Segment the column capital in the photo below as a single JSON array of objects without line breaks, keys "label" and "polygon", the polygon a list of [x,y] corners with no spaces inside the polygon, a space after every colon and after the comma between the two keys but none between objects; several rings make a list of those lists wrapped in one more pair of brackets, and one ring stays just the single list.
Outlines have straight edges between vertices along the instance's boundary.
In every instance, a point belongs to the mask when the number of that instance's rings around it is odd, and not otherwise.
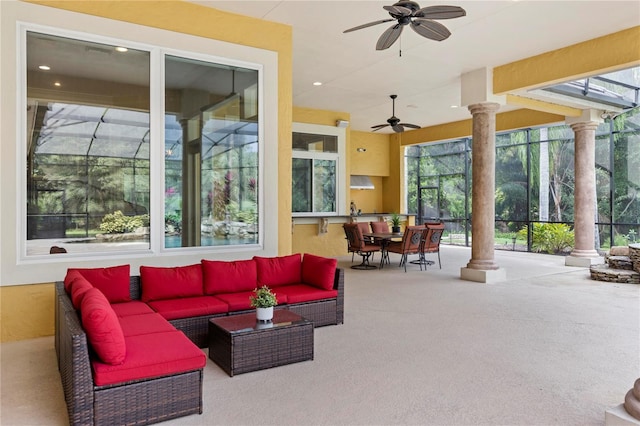
[{"label": "column capital", "polygon": [[589,130],[596,130],[599,124],[598,122],[594,121],[587,121],[583,122],[579,122],[571,123],[570,126],[574,132]]},{"label": "column capital", "polygon": [[473,104],[468,106],[468,109],[472,115],[483,113],[494,113],[499,110],[500,104],[492,102],[485,102],[483,103],[479,103]]}]

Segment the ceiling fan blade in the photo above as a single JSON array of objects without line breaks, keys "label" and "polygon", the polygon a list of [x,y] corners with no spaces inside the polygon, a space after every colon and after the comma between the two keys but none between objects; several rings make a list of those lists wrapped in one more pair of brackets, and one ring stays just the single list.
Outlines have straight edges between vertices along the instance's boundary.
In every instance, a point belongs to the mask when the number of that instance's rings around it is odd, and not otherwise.
[{"label": "ceiling fan blade", "polygon": [[385,125],[380,125],[372,126],[372,132],[374,132],[379,130],[390,125],[386,124],[383,124]]},{"label": "ceiling fan blade", "polygon": [[442,41],[448,38],[451,34],[449,30],[443,25],[438,22],[426,19],[416,18],[411,23],[411,28],[417,33],[424,37],[437,41]]},{"label": "ceiling fan blade", "polygon": [[401,126],[416,129],[420,129],[421,127],[417,125],[406,123],[400,123]]},{"label": "ceiling fan blade", "polygon": [[396,133],[398,133],[404,132],[404,127],[402,125],[398,124],[394,126],[393,125],[392,128]]},{"label": "ceiling fan blade", "polygon": [[395,20],[390,18],[391,19],[386,19],[368,23],[357,26],[343,31],[343,33],[346,33],[358,30],[365,28],[383,23],[389,22]]},{"label": "ceiling fan blade", "polygon": [[377,42],[376,46],[376,50],[383,50],[389,48],[400,36],[404,27],[400,24],[396,24],[386,30],[380,37]]},{"label": "ceiling fan blade", "polygon": [[435,19],[451,19],[466,16],[466,12],[463,8],[456,6],[452,6],[440,5],[438,6],[431,6],[423,8],[417,11],[413,16],[418,18]]},{"label": "ceiling fan blade", "polygon": [[412,12],[411,9],[405,7],[392,5],[393,6],[383,6],[383,8],[391,14],[395,16],[411,16]]}]

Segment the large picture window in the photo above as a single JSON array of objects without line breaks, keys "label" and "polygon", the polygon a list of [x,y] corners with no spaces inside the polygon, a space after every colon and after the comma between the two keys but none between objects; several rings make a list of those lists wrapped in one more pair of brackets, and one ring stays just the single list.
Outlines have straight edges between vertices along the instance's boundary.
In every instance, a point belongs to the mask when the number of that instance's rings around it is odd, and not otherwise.
[{"label": "large picture window", "polygon": [[[167,54],[157,47],[136,48],[118,43],[90,41],[32,31],[26,31],[26,223],[25,250],[27,257],[62,252],[73,254],[159,249],[257,244],[259,240],[259,101],[259,69],[205,59],[193,60],[187,55]],[[163,181],[151,181],[153,167],[164,170]],[[163,127],[154,127],[150,119],[155,115],[164,118]],[[164,59],[161,66],[152,66],[154,53]],[[156,161],[153,152],[163,152],[164,163]],[[153,234],[153,223],[164,223],[154,228],[165,232]],[[162,201],[162,207],[152,205],[153,199]],[[164,103],[150,101],[161,97],[163,91]]]}]

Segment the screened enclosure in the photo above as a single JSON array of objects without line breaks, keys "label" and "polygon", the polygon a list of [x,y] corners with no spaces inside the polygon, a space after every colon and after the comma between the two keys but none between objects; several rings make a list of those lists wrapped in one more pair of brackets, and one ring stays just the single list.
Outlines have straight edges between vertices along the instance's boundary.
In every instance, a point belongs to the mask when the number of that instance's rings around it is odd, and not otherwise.
[{"label": "screened enclosure", "polygon": [[[496,140],[495,209],[495,247],[511,250],[535,250],[532,235],[536,224],[548,224],[573,226],[574,212],[574,133],[568,125],[559,125],[497,134]],[[605,248],[639,241],[640,225],[640,108],[636,107],[602,123],[596,130],[595,160],[597,212],[596,247]],[[471,173],[472,139],[465,139],[407,147],[405,155],[408,211],[417,215],[417,223],[432,219],[442,219],[448,227],[442,242],[467,245],[472,237],[471,222]]]}]

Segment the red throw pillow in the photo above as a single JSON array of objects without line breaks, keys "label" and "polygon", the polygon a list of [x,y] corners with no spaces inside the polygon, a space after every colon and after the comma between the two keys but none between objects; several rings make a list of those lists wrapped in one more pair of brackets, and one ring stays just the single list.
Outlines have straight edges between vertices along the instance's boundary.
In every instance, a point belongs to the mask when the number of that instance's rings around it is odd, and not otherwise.
[{"label": "red throw pillow", "polygon": [[64,279],[64,287],[67,294],[71,294],[71,283],[78,277],[83,277],[77,269],[68,269],[67,273]]},{"label": "red throw pillow", "polygon": [[327,290],[332,290],[334,286],[335,273],[337,265],[337,259],[333,258],[326,258],[307,253],[305,253],[302,262],[302,282]]},{"label": "red throw pillow", "polygon": [[94,287],[90,282],[80,275],[71,283],[71,298],[74,308],[80,310],[82,301],[86,292]]},{"label": "red throw pillow", "polygon": [[268,285],[266,286],[273,286],[291,284],[297,284],[301,283],[301,262],[302,258],[300,253],[287,256],[269,257],[271,258],[254,256],[253,258],[256,262],[257,266],[258,286]]},{"label": "red throw pillow", "polygon": [[91,283],[95,287],[99,289],[105,296],[110,303],[126,302],[131,300],[130,293],[130,267],[129,264],[104,268],[78,268],[68,270],[70,271],[77,271]]},{"label": "red throw pillow", "polygon": [[177,267],[157,267],[141,266],[140,270],[142,294],[141,300],[145,302],[156,300],[173,299],[178,298],[199,296],[203,296],[203,283],[202,268],[200,264]]},{"label": "red throw pillow", "polygon": [[257,286],[257,266],[255,260],[221,261],[215,261],[202,259],[204,283],[204,290],[206,294],[210,294],[230,293],[254,290]]},{"label": "red throw pillow", "polygon": [[96,288],[92,288],[86,292],[81,304],[81,315],[83,328],[85,329],[89,342],[102,362],[113,365],[119,365],[124,361],[126,354],[126,347],[124,335],[120,324],[116,315],[105,296]]}]

